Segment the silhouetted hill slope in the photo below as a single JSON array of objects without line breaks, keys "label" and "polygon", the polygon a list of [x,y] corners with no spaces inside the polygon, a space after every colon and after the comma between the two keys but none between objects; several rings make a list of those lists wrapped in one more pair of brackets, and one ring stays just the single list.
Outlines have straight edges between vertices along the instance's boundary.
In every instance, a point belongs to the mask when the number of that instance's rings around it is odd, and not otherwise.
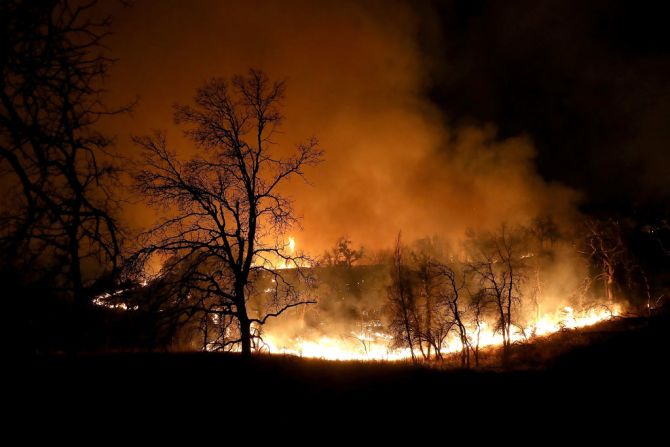
[{"label": "silhouetted hill slope", "polygon": [[[478,413],[511,417],[517,413],[536,418],[543,412],[567,407],[572,417],[589,417],[590,412],[626,414],[633,408],[646,409],[649,402],[668,398],[668,368],[666,363],[670,338],[670,322],[667,315],[650,318],[630,318],[609,322],[579,331],[567,331],[532,344],[532,350],[545,352],[544,367],[520,363],[521,368],[506,371],[494,369],[466,370],[417,366],[405,363],[361,362],[338,362],[278,356],[262,356],[246,359],[234,355],[197,353],[187,354],[144,353],[40,357],[23,362],[10,391],[21,397],[20,407],[33,417],[54,415],[70,407],[90,415],[111,413],[122,418],[169,417],[174,413],[188,419],[209,416],[212,410],[233,408],[263,417],[294,418],[313,418],[322,413],[344,410],[340,415],[347,418],[397,416],[420,419],[425,412],[463,419]],[[570,345],[568,350],[560,353],[555,346],[562,343]],[[548,352],[559,352],[551,359]]]}]

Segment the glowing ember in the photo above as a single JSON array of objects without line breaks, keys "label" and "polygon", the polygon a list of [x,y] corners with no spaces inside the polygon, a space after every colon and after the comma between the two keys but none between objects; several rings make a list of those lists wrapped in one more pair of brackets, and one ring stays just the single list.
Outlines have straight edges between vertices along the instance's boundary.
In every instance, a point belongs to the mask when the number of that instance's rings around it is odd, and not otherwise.
[{"label": "glowing ember", "polygon": [[130,306],[123,302],[114,302],[113,298],[123,293],[126,290],[120,290],[113,293],[105,293],[94,298],[93,301],[93,305],[105,307],[110,309],[131,310],[138,310],[139,306]]}]

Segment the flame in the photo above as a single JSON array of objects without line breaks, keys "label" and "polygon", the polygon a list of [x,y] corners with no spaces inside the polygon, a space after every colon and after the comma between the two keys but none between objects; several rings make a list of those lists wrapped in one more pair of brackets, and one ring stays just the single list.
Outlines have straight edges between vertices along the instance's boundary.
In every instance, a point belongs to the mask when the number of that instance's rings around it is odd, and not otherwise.
[{"label": "flame", "polygon": [[[411,359],[412,354],[409,348],[393,348],[393,337],[384,331],[380,324],[372,329],[354,331],[347,334],[334,334],[313,336],[288,336],[279,329],[257,327],[255,330],[262,335],[261,345],[258,350],[275,354],[283,354],[330,360],[354,360],[365,361],[370,360],[395,361]],[[525,342],[536,337],[544,337],[563,330],[587,327],[608,320],[621,314],[621,306],[617,305],[608,306],[600,305],[577,310],[571,306],[565,306],[551,313],[545,314],[523,327],[515,326],[512,330],[511,339],[513,343]],[[503,345],[503,335],[488,323],[481,321],[478,326],[471,324],[466,326],[470,346],[477,345],[481,348]],[[130,305],[114,299],[126,291],[123,289],[99,295],[93,299],[93,305],[120,310],[139,310],[138,305]],[[300,259],[287,261],[288,257],[276,263],[263,259],[263,266],[275,269],[283,269],[299,267],[311,267],[310,262]],[[443,343],[442,350],[443,355],[460,352],[464,346],[454,330]],[[291,254],[295,253],[296,242],[294,237],[288,237],[286,247]],[[141,287],[147,286],[151,280],[158,277],[147,275],[140,282]],[[266,293],[273,292],[273,288],[265,288]],[[420,356],[419,352],[415,348],[415,355]]]},{"label": "flame", "polygon": [[[92,301],[95,306],[105,307],[109,309],[132,310],[138,310],[140,306],[134,305],[135,306],[130,306],[123,302],[115,302],[113,297],[120,295],[126,291],[122,289],[112,293],[104,293],[95,297]],[[140,284],[144,287],[146,285],[144,282]]]},{"label": "flame", "polygon": [[261,266],[270,269],[279,270],[295,268],[310,268],[312,264],[302,257],[300,253],[296,256],[296,241],[294,237],[289,236],[284,244],[279,244],[279,249],[276,255],[265,258],[255,260],[253,264],[255,266]]},{"label": "flame", "polygon": [[389,349],[389,340],[380,340],[360,334],[352,333],[351,337],[347,339],[338,337],[322,336],[312,340],[299,337],[289,343],[279,341],[271,336],[263,337],[269,353],[275,353],[293,355],[310,358],[318,358],[332,360],[386,360],[390,361],[406,359],[410,357],[409,349]]},{"label": "flame", "polygon": [[[332,360],[378,360],[393,361],[410,359],[411,355],[409,348],[397,349],[391,348],[391,336],[382,332],[353,332],[345,336],[320,336],[312,339],[303,337],[287,338],[278,333],[269,332],[263,335],[264,348],[271,353],[294,355],[302,357]],[[523,342],[535,337],[544,337],[562,330],[587,327],[620,315],[620,306],[591,308],[576,312],[573,307],[566,306],[554,313],[543,316],[533,323],[523,328],[516,328],[512,334],[512,342]],[[470,343],[475,344],[474,338],[478,336],[480,348],[503,345],[502,334],[483,321],[478,328],[473,326],[468,327]],[[443,354],[456,353],[462,351],[462,343],[455,333],[444,341]]]}]

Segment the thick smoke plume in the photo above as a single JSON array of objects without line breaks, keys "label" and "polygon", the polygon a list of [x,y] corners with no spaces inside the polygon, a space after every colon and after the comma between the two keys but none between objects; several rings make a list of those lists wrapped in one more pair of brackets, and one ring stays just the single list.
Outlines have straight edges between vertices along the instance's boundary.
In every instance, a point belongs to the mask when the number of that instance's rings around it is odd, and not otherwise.
[{"label": "thick smoke plume", "polygon": [[[303,231],[294,231],[299,248],[319,254],[343,234],[371,249],[389,247],[400,229],[408,240],[436,234],[446,239],[458,239],[468,227],[494,228],[504,221],[526,223],[535,216],[550,214],[564,226],[574,215],[575,192],[546,182],[535,172],[533,143],[523,135],[502,141],[496,138],[495,124],[454,129],[445,126],[447,121],[423,94],[431,73],[418,46],[419,32],[430,32],[430,13],[418,13],[405,4],[343,2],[246,2],[237,5],[208,0],[194,3],[146,1],[115,12],[117,32],[110,45],[119,60],[111,77],[113,97],[132,99],[128,92],[140,94],[140,100],[132,119],[122,118],[113,123],[121,145],[126,144],[128,134],[143,134],[153,129],[168,129],[168,136],[180,154],[186,156],[194,149],[181,138],[181,131],[172,123],[172,104],[188,102],[197,87],[208,78],[243,73],[250,67],[260,67],[276,78],[287,78],[288,86],[283,133],[277,140],[277,151],[316,135],[327,153],[325,163],[308,173],[312,185],[293,183],[288,192],[295,200],[296,209],[303,217]],[[142,225],[153,218],[142,206],[130,210],[129,219]]]}]

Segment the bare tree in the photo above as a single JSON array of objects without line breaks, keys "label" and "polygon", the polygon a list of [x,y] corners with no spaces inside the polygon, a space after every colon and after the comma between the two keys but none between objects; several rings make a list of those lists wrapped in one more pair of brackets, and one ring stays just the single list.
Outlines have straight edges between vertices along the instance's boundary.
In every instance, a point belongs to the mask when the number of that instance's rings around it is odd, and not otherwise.
[{"label": "bare tree", "polygon": [[525,279],[524,267],[521,248],[521,239],[518,231],[510,231],[504,223],[495,234],[484,234],[477,238],[470,238],[469,242],[473,258],[469,263],[469,269],[477,279],[481,290],[480,297],[491,300],[497,311],[497,331],[501,333],[503,344],[503,362],[507,362],[511,348],[512,338],[512,327],[514,323],[513,311],[515,307],[521,300],[521,286]]},{"label": "bare tree", "polygon": [[479,360],[481,336],[482,328],[485,322],[485,318],[489,309],[490,302],[482,289],[477,290],[475,293],[471,293],[470,290],[466,289],[470,296],[469,304],[468,306],[473,328],[468,338],[469,347],[474,355],[475,367],[479,367]]},{"label": "bare tree", "polygon": [[426,360],[433,356],[439,360],[443,360],[443,351],[444,345],[455,323],[451,310],[452,306],[447,297],[446,283],[447,277],[445,273],[449,268],[440,261],[441,251],[439,244],[435,239],[425,238],[416,242],[416,248],[412,252],[412,266],[415,270],[416,282],[416,289],[414,293],[417,300],[416,307],[416,313],[413,317],[420,350]]},{"label": "bare tree", "polygon": [[466,367],[470,367],[470,353],[471,349],[469,336],[467,328],[465,324],[463,306],[461,306],[461,301],[462,293],[466,285],[466,276],[464,271],[459,275],[455,269],[446,264],[441,264],[436,267],[446,282],[441,298],[448,305],[452,323],[449,329],[455,326],[461,346],[461,366]]},{"label": "bare tree", "polygon": [[413,263],[416,268],[418,286],[415,295],[419,301],[413,310],[417,313],[412,318],[418,338],[418,346],[424,359],[430,359],[433,350],[436,358],[442,359],[441,351],[442,343],[447,334],[443,332],[444,327],[442,315],[439,308],[441,303],[438,303],[439,273],[435,267],[436,261],[432,252],[430,245],[426,244],[412,252]]},{"label": "bare tree", "polygon": [[584,222],[583,231],[584,235],[580,251],[589,258],[599,271],[595,276],[594,280],[602,280],[605,293],[608,303],[613,303],[615,298],[614,294],[616,274],[620,268],[625,267],[627,253],[621,230],[619,223],[613,220],[599,221],[590,219]]},{"label": "bare tree", "polygon": [[465,272],[457,273],[456,269],[441,260],[441,249],[434,239],[422,239],[416,242],[416,248],[408,254],[411,262],[406,261],[403,248],[399,238],[396,243],[389,298],[392,321],[391,328],[397,346],[408,347],[415,360],[417,349],[424,360],[434,359],[443,360],[448,341],[454,330],[461,344],[461,366],[469,366],[470,346],[462,309],[459,301],[466,283]]},{"label": "bare tree", "polygon": [[[526,259],[526,266],[529,273],[529,280],[530,284],[525,297],[527,302],[530,306],[532,311],[534,321],[539,321],[542,311],[542,298],[544,294],[545,283],[544,270],[548,259],[551,259],[554,254],[555,245],[560,240],[562,236],[551,215],[535,218],[532,223],[527,232],[527,251],[523,258]],[[533,333],[528,335],[535,336],[535,329],[533,329]],[[523,326],[520,330],[524,331]]]},{"label": "bare tree", "polygon": [[545,216],[539,216],[534,219],[529,230],[538,242],[540,249],[551,249],[561,238],[561,233],[551,214]]},{"label": "bare tree", "polygon": [[413,290],[411,272],[405,261],[404,249],[401,238],[400,232],[396,240],[391,271],[391,284],[388,289],[388,296],[389,310],[391,317],[390,328],[394,341],[395,347],[408,347],[413,361],[416,361],[415,347],[417,346],[418,339],[416,332],[416,303]]},{"label": "bare tree", "polygon": [[[135,139],[144,150],[144,169],[136,178],[139,191],[148,196],[152,205],[169,209],[170,216],[149,232],[148,244],[143,253],[169,255],[170,259],[164,266],[164,270],[171,270],[188,260],[192,265],[184,279],[196,299],[194,306],[197,311],[218,316],[219,321],[230,316],[235,320],[238,331],[237,337],[225,343],[240,343],[243,355],[251,355],[254,335],[253,330],[288,309],[312,301],[302,301],[284,272],[275,267],[301,267],[304,256],[290,252],[285,236],[288,229],[297,222],[290,200],[279,193],[279,187],[293,177],[303,177],[304,168],[320,162],[321,154],[315,138],[300,146],[292,157],[277,158],[271,149],[273,136],[281,122],[280,104],[285,88],[284,82],[271,82],[265,74],[257,70],[250,70],[246,76],[235,76],[230,83],[220,78],[211,79],[196,92],[193,106],[176,106],[176,121],[187,126],[186,134],[200,150],[199,154],[184,163],[169,149],[164,134]],[[249,314],[248,301],[256,283],[270,275],[275,286],[268,291],[271,298],[264,313],[253,317]]]},{"label": "bare tree", "polygon": [[[101,277],[100,271],[116,272],[121,248],[119,225],[114,215],[117,203],[113,193],[119,168],[109,153],[111,139],[95,130],[95,125],[102,116],[122,112],[125,108],[111,110],[102,103],[102,81],[112,61],[103,50],[102,42],[108,33],[110,18],[94,19],[91,11],[96,2],[81,3],[58,0],[39,2],[9,0],[0,5],[3,50],[0,62],[2,73],[0,80],[0,171],[3,197],[7,199],[0,211],[2,223],[0,242],[6,264],[16,263],[19,257],[27,261],[17,269],[37,269],[51,274],[54,288],[65,292],[79,310],[89,305],[94,295],[90,290],[93,282]],[[86,273],[84,263],[96,265]]]}]

